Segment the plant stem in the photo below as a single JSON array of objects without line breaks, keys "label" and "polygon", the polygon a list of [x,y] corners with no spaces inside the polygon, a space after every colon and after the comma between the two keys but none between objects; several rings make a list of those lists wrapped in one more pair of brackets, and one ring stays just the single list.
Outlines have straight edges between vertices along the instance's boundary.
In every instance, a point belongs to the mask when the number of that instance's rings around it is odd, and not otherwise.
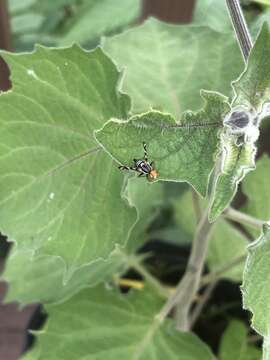
[{"label": "plant stem", "polygon": [[166,298],[167,299],[169,295],[169,291],[144,267],[136,257],[132,257],[129,261],[129,265],[141,275],[142,275],[144,279],[148,282],[150,286],[156,290],[161,296]]},{"label": "plant stem", "polygon": [[188,320],[190,308],[194,297],[200,285],[200,279],[208,247],[209,234],[213,224],[209,223],[208,218],[208,208],[204,213],[198,226],[194,238],[187,268],[183,277],[177,287],[175,292],[168,300],[157,316],[157,317],[161,323],[171,311],[177,303],[178,309],[178,329],[184,331],[188,331],[190,327],[189,321]]},{"label": "plant stem", "polygon": [[261,229],[265,222],[266,221],[261,220],[241,212],[230,207],[223,213],[223,215],[224,217],[230,220],[232,220],[236,222],[241,224],[245,224],[257,229]]},{"label": "plant stem", "polygon": [[228,9],[233,26],[235,32],[238,40],[239,46],[241,50],[243,57],[246,63],[248,60],[248,58],[253,45],[252,42],[251,38],[245,19],[240,5],[238,0],[226,0]]},{"label": "plant stem", "polygon": [[217,270],[206,275],[201,279],[201,283],[200,286],[204,286],[211,283],[216,281],[219,277],[232,269],[236,266],[242,263],[246,260],[247,255],[245,254],[234,259],[230,262],[221,267]]}]

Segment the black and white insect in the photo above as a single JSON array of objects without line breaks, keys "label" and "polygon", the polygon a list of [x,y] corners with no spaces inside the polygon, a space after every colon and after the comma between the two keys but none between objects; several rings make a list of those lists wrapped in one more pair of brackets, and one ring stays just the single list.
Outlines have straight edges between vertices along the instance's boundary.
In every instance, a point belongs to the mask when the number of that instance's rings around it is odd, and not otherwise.
[{"label": "black and white insect", "polygon": [[148,160],[148,156],[146,144],[147,143],[143,142],[144,155],[144,159],[133,159],[134,163],[135,164],[131,167],[127,166],[119,166],[119,169],[124,170],[126,170],[131,171],[129,170],[135,171],[139,173],[139,177],[141,177],[145,176],[149,181],[153,181],[154,180],[158,177],[158,173],[154,166],[154,162],[149,162]]}]

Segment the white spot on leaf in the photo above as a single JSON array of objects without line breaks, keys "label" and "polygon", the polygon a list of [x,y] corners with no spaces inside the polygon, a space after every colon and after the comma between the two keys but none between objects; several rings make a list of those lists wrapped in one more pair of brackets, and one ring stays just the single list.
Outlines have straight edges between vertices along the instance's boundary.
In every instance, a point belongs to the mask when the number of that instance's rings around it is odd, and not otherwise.
[{"label": "white spot on leaf", "polygon": [[38,77],[33,69],[28,69],[27,72],[28,75],[36,79],[38,79]]}]

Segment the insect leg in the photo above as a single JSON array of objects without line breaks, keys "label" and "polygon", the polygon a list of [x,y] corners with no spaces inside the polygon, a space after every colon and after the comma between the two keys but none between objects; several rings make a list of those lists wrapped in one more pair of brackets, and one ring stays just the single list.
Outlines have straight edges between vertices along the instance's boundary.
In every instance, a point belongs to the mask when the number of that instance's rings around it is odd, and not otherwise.
[{"label": "insect leg", "polygon": [[146,176],[146,174],[142,173],[141,173],[137,176],[139,177]]},{"label": "insect leg", "polygon": [[118,168],[121,170],[129,170],[127,171],[132,170],[134,170],[127,166],[119,166]]},{"label": "insect leg", "polygon": [[144,159],[147,163],[148,159],[148,156],[146,144],[147,143],[143,142],[144,154]]}]

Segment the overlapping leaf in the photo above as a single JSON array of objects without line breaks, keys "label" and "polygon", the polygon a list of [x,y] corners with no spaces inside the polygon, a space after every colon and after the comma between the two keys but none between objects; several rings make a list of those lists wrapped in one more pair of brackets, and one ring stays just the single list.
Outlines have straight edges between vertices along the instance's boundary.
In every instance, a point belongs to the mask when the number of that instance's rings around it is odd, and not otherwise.
[{"label": "overlapping leaf", "polygon": [[129,99],[117,91],[119,74],[110,60],[98,49],[89,53],[76,46],[70,48],[57,50],[40,47],[32,54],[13,55],[7,53],[3,54],[11,69],[13,86],[13,90],[0,96],[0,127],[1,131],[0,154],[1,177],[0,184],[0,230],[17,243],[18,249],[33,250],[39,255],[50,255],[63,257],[69,275],[78,268],[102,258],[107,258],[117,243],[123,245],[136,218],[135,209],[131,209],[123,200],[120,194],[123,178],[117,168],[94,140],[92,133],[111,117],[125,118],[129,107]]},{"label": "overlapping leaf", "polygon": [[181,333],[174,330],[171,321],[167,320],[161,325],[155,317],[161,306],[159,299],[146,292],[124,296],[100,287],[93,290],[82,292],[67,302],[61,305],[45,307],[50,315],[45,330],[38,334],[37,347],[32,357],[36,360],[53,360],[57,359],[74,360],[74,353],[77,360],[100,360],[105,358],[109,360],[119,359],[140,360],[155,360],[160,359],[183,360],[187,359],[192,360],[214,360],[215,358],[206,345],[199,340],[196,336],[190,333]]},{"label": "overlapping leaf", "polygon": [[101,130],[96,133],[97,139],[104,147],[119,163],[132,166],[134,157],[138,159],[143,158],[143,150],[142,143],[146,142],[148,149],[150,161],[154,161],[160,180],[181,181],[189,182],[200,193],[205,196],[208,183],[208,179],[214,165],[215,157],[219,143],[218,134],[222,125],[222,121],[225,113],[229,111],[229,106],[225,97],[215,93],[207,92],[202,92],[202,96],[205,101],[205,108],[197,113],[188,112],[184,113],[181,122],[176,122],[171,115],[155,111],[132,117],[127,121],[120,119],[113,119],[106,124]]},{"label": "overlapping leaf", "polygon": [[123,89],[132,96],[133,104],[133,110],[137,113],[147,111],[152,107],[161,111],[169,112],[178,118],[182,112],[189,109],[196,110],[203,104],[198,96],[200,89],[219,91],[224,94],[229,95],[231,91],[230,82],[237,77],[243,68],[243,64],[238,46],[234,38],[205,27],[170,25],[154,19],[149,19],[144,24],[118,36],[106,40],[104,45],[105,49],[125,71],[125,77],[123,83]]}]

